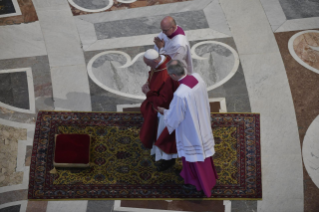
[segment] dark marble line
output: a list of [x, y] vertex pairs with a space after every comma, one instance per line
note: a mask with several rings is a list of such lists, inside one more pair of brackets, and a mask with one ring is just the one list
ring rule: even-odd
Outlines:
[[113, 21], [108, 22], [96, 23], [94, 25], [96, 32], [97, 38], [98, 40], [122, 37], [127, 37], [140, 35], [161, 33], [160, 22], [165, 16], [170, 15], [176, 20], [177, 24], [185, 30], [191, 30], [209, 28], [204, 12], [201, 10], [198, 11], [191, 11], [178, 13], [174, 13], [162, 15], [129, 19]]
[[[52, 85], [51, 79], [51, 75], [49, 63], [48, 56], [36, 56], [32, 57], [11, 59], [0, 60], [0, 70], [6, 70], [30, 67], [32, 71], [34, 91], [35, 95], [35, 101], [36, 113], [40, 110], [53, 110], [54, 108]], [[10, 99], [6, 101], [13, 102], [24, 102], [29, 101], [28, 87], [27, 80], [25, 81], [23, 86], [25, 89], [20, 89], [21, 79], [12, 77], [14, 86], [12, 86], [11, 75], [9, 75], [14, 73], [0, 73], [0, 101], [4, 101], [2, 97], [5, 96]], [[36, 114], [30, 114], [4, 110], [0, 110], [0, 118], [12, 121], [15, 121], [25, 123], [34, 123], [35, 121]], [[19, 87], [19, 90], [14, 90], [10, 87]], [[5, 74], [9, 74], [6, 76], [10, 79], [4, 79]], [[10, 88], [9, 91], [5, 91], [5, 87]], [[10, 97], [10, 93], [11, 91], [12, 99]], [[21, 73], [26, 73], [24, 72], [18, 72]], [[29, 102], [28, 107], [29, 109]]]
[[29, 189], [25, 189], [23, 190], [19, 190], [11, 191], [0, 193], [0, 205], [3, 204], [16, 201], [27, 200], [28, 190]]
[[0, 209], [0, 212], [20, 212], [21, 205], [13, 205], [15, 206], [11, 206], [4, 208]]
[[88, 203], [87, 210], [86, 212], [100, 212], [102, 211], [109, 212], [113, 211], [114, 205], [114, 200], [97, 201], [90, 201], [89, 199]]
[[30, 109], [29, 96], [28, 84], [27, 77], [27, 73], [25, 72], [18, 72], [14, 73], [11, 73], [11, 79], [13, 94], [14, 101], [12, 105], [16, 107], [26, 109]]
[[287, 19], [289, 20], [294, 19], [298, 19], [314, 17], [319, 17], [319, 1], [317, 0], [309, 0], [305, 1], [295, 0], [279, 0], [279, 1]]
[[2, 73], [0, 71], [0, 101], [6, 104], [16, 107], [24, 109], [29, 109], [29, 96], [28, 87], [27, 76], [26, 72], [3, 73]]
[[9, 14], [16, 13], [16, 11], [14, 7], [14, 5], [12, 1], [13, 0], [0, 0], [0, 17], [1, 19], [1, 15], [5, 15]]

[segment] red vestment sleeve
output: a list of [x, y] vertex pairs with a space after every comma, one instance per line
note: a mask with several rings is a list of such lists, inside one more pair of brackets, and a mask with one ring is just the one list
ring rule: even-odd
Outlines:
[[158, 122], [157, 117], [157, 113], [153, 108], [153, 106], [151, 102], [147, 101], [147, 98], [142, 104], [140, 109], [144, 119], [140, 132], [140, 139], [143, 144], [145, 147], [150, 149], [152, 147], [153, 143], [156, 139]]

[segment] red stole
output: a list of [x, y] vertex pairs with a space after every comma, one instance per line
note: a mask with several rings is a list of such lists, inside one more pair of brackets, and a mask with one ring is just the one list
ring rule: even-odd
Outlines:
[[[149, 77], [148, 79], [150, 91], [146, 94], [147, 98], [142, 104], [140, 109], [144, 119], [140, 132], [140, 139], [143, 144], [146, 148], [152, 148], [153, 143], [156, 141], [158, 124], [157, 111], [154, 110], [154, 107], [156, 110], [158, 106], [168, 108], [171, 101], [173, 97], [173, 94], [179, 85], [179, 83], [171, 79], [166, 70], [166, 64], [172, 59], [167, 55], [164, 61], [157, 69], [149, 71]], [[160, 137], [163, 137], [164, 140], [174, 142], [175, 144], [175, 132], [169, 135], [166, 127]], [[175, 146], [175, 152], [171, 152], [176, 154], [176, 143]], [[163, 133], [167, 131], [167, 134]], [[174, 151], [173, 149], [169, 151]]]

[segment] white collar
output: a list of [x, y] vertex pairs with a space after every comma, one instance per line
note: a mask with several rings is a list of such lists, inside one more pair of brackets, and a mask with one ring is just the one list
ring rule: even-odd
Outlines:
[[157, 68], [164, 62], [165, 58], [165, 56], [161, 55], [159, 56], [161, 56], [161, 60], [156, 67]]
[[188, 75], [186, 74], [177, 81], [180, 81], [186, 77]]

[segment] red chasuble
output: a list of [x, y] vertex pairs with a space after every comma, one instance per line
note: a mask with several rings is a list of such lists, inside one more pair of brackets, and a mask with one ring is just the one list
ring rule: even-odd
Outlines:
[[[161, 107], [168, 108], [171, 101], [173, 97], [174, 92], [179, 87], [179, 83], [171, 79], [166, 70], [166, 64], [172, 59], [168, 56], [164, 56], [166, 57], [163, 63], [158, 67], [154, 70], [149, 71], [149, 76], [148, 80], [150, 91], [146, 94], [147, 98], [142, 104], [140, 109], [144, 119], [144, 121], [140, 131], [140, 139], [143, 144], [146, 148], [152, 148], [153, 143], [156, 141], [157, 133], [158, 122], [157, 111], [153, 110], [159, 106]], [[160, 137], [162, 141], [169, 144], [169, 150], [165, 149], [165, 152], [170, 154], [177, 153], [176, 146], [175, 137], [175, 133], [169, 134], [167, 129], [165, 128], [162, 133]]]

